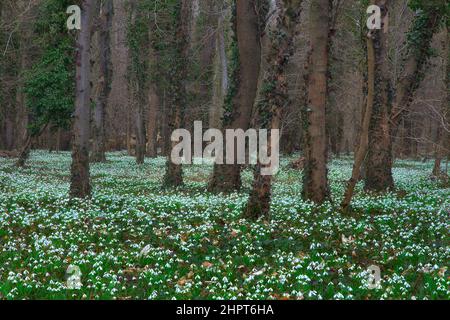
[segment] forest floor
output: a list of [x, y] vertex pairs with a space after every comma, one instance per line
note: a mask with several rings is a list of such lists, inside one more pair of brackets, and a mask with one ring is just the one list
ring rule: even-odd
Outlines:
[[[0, 159], [0, 299], [250, 299], [450, 299], [450, 280], [448, 266], [450, 259], [449, 233], [450, 189], [430, 179], [432, 162], [397, 161], [394, 174], [398, 192], [384, 195], [369, 195], [358, 189], [351, 216], [343, 216], [330, 202], [319, 207], [301, 200], [301, 172], [286, 168], [290, 159], [283, 158], [274, 188], [271, 220], [252, 222], [241, 218], [241, 211], [246, 202], [252, 176], [250, 169], [244, 172], [245, 187], [242, 192], [229, 195], [212, 195], [205, 190], [212, 166], [185, 166], [185, 187], [178, 190], [160, 188], [166, 159], [147, 159], [144, 166], [136, 166], [133, 158], [117, 153], [108, 154], [108, 163], [91, 165], [93, 196], [91, 200], [70, 200], [67, 194], [69, 183], [70, 153], [33, 152], [28, 167], [20, 170], [12, 167], [12, 160]], [[338, 205], [351, 169], [352, 159], [332, 160], [329, 173], [333, 198]], [[69, 265], [78, 266], [82, 271], [80, 291], [66, 289], [66, 271]], [[369, 289], [368, 268], [371, 264], [381, 268], [381, 281], [376, 289]]]

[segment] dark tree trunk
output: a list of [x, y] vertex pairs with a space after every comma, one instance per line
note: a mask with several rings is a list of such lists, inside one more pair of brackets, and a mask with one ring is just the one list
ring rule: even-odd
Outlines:
[[348, 183], [341, 206], [344, 211], [346, 211], [350, 205], [354, 192], [355, 187], [360, 178], [362, 166], [369, 147], [368, 141], [370, 122], [371, 122], [374, 103], [376, 70], [376, 57], [374, 47], [374, 42], [381, 41], [373, 39], [380, 37], [380, 31], [376, 31], [368, 33], [367, 42], [367, 62], [368, 70], [367, 75], [368, 79], [367, 84], [367, 92], [366, 105], [364, 112], [360, 137], [359, 145], [355, 153], [354, 166], [353, 164], [352, 175]]
[[[230, 81], [230, 87], [226, 98], [222, 125], [223, 129], [241, 129], [245, 131], [249, 128], [251, 120], [251, 115], [257, 92], [261, 58], [261, 33], [258, 12], [256, 12], [257, 4], [255, 0], [235, 0], [233, 11], [233, 36], [231, 64], [232, 73]], [[231, 192], [240, 189], [241, 185], [241, 176], [240, 178], [241, 167], [235, 159], [234, 164], [215, 164], [214, 171], [209, 186], [209, 190], [215, 192]], [[224, 151], [224, 159], [226, 155]]]
[[150, 84], [149, 99], [149, 108], [147, 129], [147, 156], [151, 158], [157, 157], [157, 119], [158, 113], [160, 106], [160, 100], [158, 94], [157, 89], [155, 84]]
[[31, 149], [31, 145], [32, 139], [31, 135], [27, 132], [25, 132], [24, 135], [22, 145], [16, 165], [18, 167], [24, 167], [26, 162], [29, 157]]
[[434, 164], [432, 172], [432, 175], [436, 177], [440, 177], [442, 172], [441, 169], [441, 165], [443, 157], [444, 151], [443, 153], [443, 148], [442, 144], [444, 143], [443, 136], [444, 136], [442, 128], [438, 125], [436, 137], [435, 158]]
[[16, 111], [15, 134], [16, 138], [14, 142], [15, 142], [16, 149], [22, 147], [20, 137], [22, 137], [26, 134], [28, 122], [28, 112], [27, 108], [25, 104], [25, 97], [24, 90], [23, 75], [24, 71], [28, 69], [31, 59], [29, 49], [25, 47], [30, 43], [31, 26], [22, 26], [27, 22], [22, 22], [20, 38], [19, 49], [20, 64], [19, 68], [20, 72], [19, 74], [18, 85], [16, 89]]
[[[375, 65], [375, 88], [373, 112], [369, 130], [369, 143], [370, 147], [368, 152], [365, 182], [366, 189], [373, 191], [382, 191], [395, 188], [391, 170], [392, 164], [392, 144], [389, 118], [390, 114], [389, 87], [390, 82], [389, 78], [388, 49], [387, 45], [388, 35], [381, 30], [374, 32], [378, 35], [374, 39]], [[376, 3], [382, 9], [382, 17], [385, 18], [388, 13], [388, 0], [377, 0]]]
[[[225, 11], [221, 6], [222, 1], [201, 0], [197, 2], [199, 13], [195, 20], [193, 19], [192, 24], [198, 25], [201, 32], [197, 32], [197, 28], [193, 28], [192, 34], [196, 33], [196, 39], [190, 42], [201, 41], [202, 44], [200, 49], [198, 60], [201, 74], [200, 75], [197, 88], [196, 86], [197, 104], [204, 106], [212, 105], [211, 101], [213, 92], [212, 86], [214, 85], [213, 78], [214, 60], [216, 45], [216, 37], [213, 35], [221, 33], [218, 27], [218, 18], [221, 12]], [[200, 118], [205, 124], [209, 122], [209, 113], [203, 112]], [[187, 120], [191, 123], [190, 115], [186, 115]]]
[[[261, 84], [260, 96], [256, 105], [257, 120], [256, 121], [258, 127], [265, 129], [280, 129], [281, 115], [285, 108], [288, 102], [288, 87], [286, 79], [285, 70], [293, 51], [293, 42], [300, 19], [302, 0], [289, 1], [285, 0], [278, 3], [278, 14], [270, 42], [270, 48], [265, 55], [267, 69], [264, 73], [264, 77]], [[256, 219], [261, 216], [269, 217], [271, 194], [272, 175], [262, 175], [261, 171], [263, 167], [258, 161], [254, 174], [254, 180], [248, 203], [245, 212], [246, 218]], [[279, 146], [273, 146], [269, 136], [267, 149], [269, 155], [273, 152], [279, 152]]]
[[146, 151], [146, 123], [145, 114], [148, 96], [148, 68], [150, 44], [149, 32], [143, 29], [148, 27], [146, 19], [146, 13], [142, 11], [139, 1], [133, 0], [131, 3], [131, 28], [128, 34], [130, 49], [132, 77], [131, 78], [131, 87], [136, 107], [135, 114], [135, 133], [136, 137], [135, 150], [136, 162], [139, 166], [144, 163]]
[[182, 0], [178, 6], [176, 15], [177, 21], [175, 36], [175, 45], [176, 47], [174, 71], [171, 78], [172, 83], [171, 87], [173, 90], [170, 94], [172, 103], [169, 107], [168, 114], [168, 137], [169, 141], [167, 151], [167, 156], [166, 173], [164, 179], [164, 185], [171, 187], [179, 186], [183, 184], [182, 169], [182, 165], [171, 162], [171, 151], [178, 142], [170, 141], [170, 136], [174, 130], [181, 128], [183, 122], [187, 100], [186, 98], [187, 92], [186, 88], [187, 70], [187, 66], [189, 47], [190, 31], [189, 24], [191, 8], [190, 4], [188, 0]]
[[167, 108], [168, 101], [166, 91], [166, 89], [162, 89], [162, 100], [160, 117], [161, 125], [160, 123], [161, 136], [161, 140], [160, 144], [161, 148], [161, 152], [162, 156], [167, 156], [171, 154], [166, 152], [168, 151], [170, 152], [171, 147], [170, 144], [170, 140], [168, 112], [168, 106]]
[[76, 65], [76, 82], [75, 111], [73, 127], [72, 150], [71, 180], [70, 193], [72, 197], [82, 198], [89, 197], [91, 193], [89, 165], [89, 146], [90, 124], [90, 93], [91, 85], [89, 81], [90, 75], [90, 54], [91, 34], [96, 5], [96, 0], [83, 0], [81, 3], [82, 17], [81, 29], [78, 34], [76, 45], [77, 46]]
[[[443, 13], [437, 10], [435, 6], [430, 6], [416, 15], [411, 32], [416, 38], [408, 43], [408, 48], [402, 75], [395, 89], [395, 96], [392, 102], [388, 100], [388, 75], [386, 39], [382, 41], [380, 50], [384, 66], [383, 76], [376, 80], [377, 87], [373, 118], [369, 136], [369, 143], [370, 147], [366, 167], [365, 186], [367, 190], [378, 192], [395, 189], [392, 173], [393, 161], [392, 151], [393, 139], [397, 136], [398, 127], [404, 115], [408, 113], [416, 91], [422, 81], [421, 73], [427, 61], [433, 36], [437, 30]], [[376, 0], [376, 2], [387, 11], [389, 0]], [[417, 32], [422, 33], [417, 38]]]
[[[149, 104], [147, 120], [147, 156], [151, 158], [157, 157], [157, 148], [158, 126], [157, 119], [160, 112], [160, 105], [161, 103], [157, 83], [151, 80], [149, 85], [149, 89], [148, 98]], [[150, 60], [157, 60], [157, 56], [154, 49], [150, 47], [150, 52], [149, 56]]]
[[[439, 123], [437, 130], [436, 145], [435, 160], [432, 175], [436, 177], [447, 177], [447, 170], [443, 171], [441, 167], [442, 161], [447, 154], [447, 158], [449, 154], [448, 148], [450, 148], [450, 119], [447, 119], [447, 123]], [[444, 66], [443, 64], [444, 74], [443, 79], [445, 92], [443, 96], [440, 114], [450, 116], [450, 94], [449, 89], [450, 81], [450, 37], [448, 31], [448, 27], [445, 27], [443, 33], [442, 47]], [[444, 115], [443, 118], [443, 122], [445, 122]]]
[[99, 53], [99, 67], [98, 94], [96, 98], [96, 104], [94, 114], [93, 143], [91, 155], [91, 161], [96, 162], [105, 162], [106, 158], [105, 154], [106, 146], [105, 120], [107, 103], [109, 94], [111, 91], [112, 72], [111, 51], [111, 41], [110, 32], [112, 27], [113, 5], [113, 0], [100, 0], [101, 2], [100, 6], [99, 29], [98, 41]]
[[306, 160], [303, 182], [303, 198], [319, 203], [324, 202], [329, 196], [327, 173], [327, 148], [326, 125], [326, 108], [328, 92], [328, 60], [330, 40], [330, 21], [331, 17], [332, 1], [328, 0], [319, 0], [311, 2], [309, 27], [310, 33], [310, 48], [307, 66], [308, 71], [307, 82], [307, 98], [305, 114], [305, 121], [306, 129], [304, 143], [305, 156]]
[[228, 89], [228, 61], [226, 53], [225, 32], [225, 14], [221, 14], [218, 20], [218, 29], [216, 33], [216, 55], [214, 63], [213, 92], [211, 107], [209, 113], [209, 128], [220, 129], [222, 128], [221, 120], [223, 113], [224, 100]]
[[[137, 103], [136, 122], [136, 144], [135, 148], [136, 158], [136, 162], [139, 166], [144, 163], [146, 151], [146, 139], [145, 108], [144, 104], [143, 99], [138, 99]], [[138, 96], [143, 94], [138, 87]]]

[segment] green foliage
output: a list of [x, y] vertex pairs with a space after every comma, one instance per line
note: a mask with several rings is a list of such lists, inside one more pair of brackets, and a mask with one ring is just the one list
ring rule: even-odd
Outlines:
[[449, 0], [410, 0], [409, 3], [409, 7], [413, 10], [417, 11], [418, 10], [422, 10], [426, 11], [435, 10], [442, 12], [446, 12], [448, 18], [448, 13], [450, 9], [450, 2], [447, 1]]
[[47, 0], [40, 5], [38, 19], [35, 24], [36, 43], [41, 49], [38, 59], [25, 74], [25, 84], [26, 104], [30, 112], [30, 122], [29, 127], [32, 135], [37, 134], [43, 126], [49, 124], [53, 127], [67, 128], [70, 124], [74, 106], [75, 76], [74, 45], [74, 38], [66, 28], [66, 9], [71, 1]]
[[449, 25], [450, 2], [445, 0], [411, 0], [409, 3], [410, 8], [416, 12], [416, 16], [412, 27], [408, 35], [408, 40], [409, 46], [418, 52], [422, 49], [424, 41], [432, 37], [436, 29], [444, 25]]

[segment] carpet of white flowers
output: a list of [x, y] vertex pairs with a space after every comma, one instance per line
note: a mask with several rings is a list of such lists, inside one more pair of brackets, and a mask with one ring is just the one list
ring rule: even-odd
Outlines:
[[[319, 207], [301, 200], [301, 172], [286, 167], [290, 159], [282, 159], [282, 169], [276, 176], [270, 222], [263, 219], [254, 222], [241, 218], [241, 211], [246, 202], [252, 176], [250, 169], [244, 172], [245, 187], [242, 192], [229, 195], [213, 195], [204, 190], [212, 167], [198, 165], [185, 168], [185, 187], [178, 189], [162, 189], [161, 184], [166, 159], [147, 159], [144, 166], [136, 166], [133, 158], [117, 153], [108, 154], [108, 163], [91, 165], [93, 195], [91, 200], [72, 200], [68, 197], [70, 153], [51, 154], [41, 151], [32, 154], [28, 167], [19, 170], [12, 166], [12, 160], [0, 159], [0, 299], [450, 299], [450, 280], [448, 267], [450, 255], [449, 239], [450, 189], [429, 178], [432, 162], [397, 161], [394, 173], [398, 191], [385, 195], [364, 194], [360, 184], [351, 215], [343, 216], [335, 207], [339, 202], [351, 168], [351, 159], [335, 160], [331, 163], [329, 173], [334, 204], [328, 203]], [[80, 290], [68, 289], [66, 269], [71, 265], [79, 267], [82, 273]], [[377, 265], [381, 271], [381, 281], [375, 289], [370, 289], [368, 266]]]

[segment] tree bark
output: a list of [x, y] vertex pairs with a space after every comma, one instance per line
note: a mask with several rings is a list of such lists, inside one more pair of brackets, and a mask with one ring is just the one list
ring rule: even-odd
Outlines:
[[[269, 50], [265, 55], [266, 59], [266, 69], [264, 73], [264, 77], [261, 83], [260, 96], [256, 105], [257, 121], [256, 119], [257, 127], [267, 129], [280, 129], [281, 120], [281, 116], [288, 103], [288, 85], [286, 79], [285, 69], [293, 52], [293, 41], [300, 22], [300, 16], [302, 8], [302, 0], [289, 1], [285, 0], [277, 2], [277, 7], [278, 14], [271, 36]], [[273, 175], [262, 175], [261, 172], [263, 165], [258, 161], [254, 174], [254, 180], [252, 190], [245, 211], [245, 217], [252, 219], [256, 219], [261, 216], [268, 217], [270, 212], [271, 190]], [[273, 146], [271, 137], [272, 131], [270, 131], [267, 148], [269, 155], [273, 152], [279, 152], [279, 146]]]
[[96, 5], [96, 0], [82, 0], [81, 3], [82, 16], [81, 21], [81, 29], [78, 33], [76, 45], [77, 49], [76, 60], [76, 82], [75, 111], [73, 127], [72, 150], [71, 180], [70, 193], [72, 197], [82, 198], [89, 197], [91, 193], [89, 165], [89, 147], [90, 125], [90, 93], [91, 85], [89, 81], [90, 75], [90, 54], [91, 34]]
[[[149, 104], [147, 122], [147, 156], [151, 158], [157, 157], [157, 132], [158, 134], [157, 126], [157, 122], [158, 114], [160, 110], [160, 103], [159, 92], [157, 84], [150, 79], [148, 99]], [[150, 54], [149, 56], [150, 60], [156, 60], [157, 58], [154, 50], [150, 47]]]
[[176, 47], [174, 71], [171, 77], [171, 86], [172, 92], [170, 92], [171, 99], [172, 104], [169, 108], [168, 124], [169, 134], [169, 140], [167, 152], [166, 173], [164, 179], [164, 185], [170, 187], [175, 187], [183, 184], [182, 168], [182, 164], [176, 164], [171, 161], [171, 150], [179, 143], [175, 141], [170, 141], [170, 136], [174, 130], [181, 128], [183, 121], [187, 99], [186, 98], [187, 91], [186, 87], [188, 54], [189, 50], [190, 28], [189, 20], [191, 7], [188, 0], [182, 0], [176, 10], [177, 23], [175, 33], [175, 45]]
[[149, 32], [141, 29], [148, 27], [145, 19], [146, 15], [141, 9], [137, 0], [131, 1], [131, 28], [128, 34], [128, 39], [130, 44], [132, 72], [131, 83], [131, 88], [133, 92], [134, 101], [136, 106], [135, 121], [135, 129], [136, 139], [135, 150], [136, 162], [139, 166], [144, 163], [146, 151], [146, 134], [145, 111], [147, 103], [148, 93], [148, 64], [150, 44]]
[[158, 111], [160, 107], [160, 101], [157, 89], [155, 84], [151, 82], [149, 92], [149, 107], [147, 128], [147, 156], [151, 158], [157, 157], [157, 121]]
[[[232, 23], [233, 29], [232, 59], [231, 64], [232, 72], [229, 91], [226, 100], [222, 126], [224, 130], [229, 129], [241, 129], [245, 131], [249, 128], [251, 120], [251, 115], [257, 92], [258, 82], [261, 60], [261, 32], [259, 24], [259, 17], [256, 11], [256, 0], [235, 0], [234, 2]], [[215, 164], [213, 174], [209, 186], [209, 190], [215, 192], [232, 192], [240, 189], [241, 185], [241, 165], [237, 164], [236, 158], [233, 164]], [[225, 149], [224, 151], [224, 158], [226, 158]], [[237, 153], [235, 149], [235, 157]]]
[[[443, 77], [444, 89], [445, 91], [442, 100], [442, 104], [440, 113], [444, 122], [445, 120], [447, 123], [443, 124], [439, 123], [437, 128], [436, 149], [435, 160], [432, 175], [436, 177], [448, 176], [447, 169], [443, 172], [441, 168], [442, 161], [447, 154], [448, 157], [449, 151], [445, 149], [450, 147], [450, 134], [448, 130], [450, 127], [450, 110], [450, 94], [449, 90], [450, 78], [450, 38], [448, 30], [448, 27], [444, 27], [442, 43], [443, 63], [444, 76]], [[443, 128], [444, 125], [448, 126], [447, 128]]]
[[[135, 148], [136, 158], [136, 162], [139, 166], [144, 163], [146, 151], [146, 139], [145, 108], [142, 99], [138, 99], [137, 103], [136, 122], [136, 144]], [[138, 96], [142, 95], [143, 93], [140, 88], [136, 88], [137, 92], [138, 92]]]
[[93, 142], [93, 148], [91, 154], [91, 161], [96, 162], [105, 162], [106, 158], [105, 154], [106, 148], [106, 143], [105, 120], [108, 97], [111, 91], [112, 72], [111, 51], [111, 39], [110, 32], [112, 27], [113, 5], [113, 0], [100, 0], [99, 33], [98, 37], [99, 57], [99, 70], [98, 91], [94, 115]]
[[226, 53], [225, 32], [225, 23], [223, 14], [219, 17], [218, 28], [216, 34], [216, 53], [214, 70], [213, 89], [213, 95], [212, 102], [209, 114], [209, 128], [220, 129], [222, 128], [221, 119], [223, 115], [223, 109], [224, 101], [228, 88], [228, 61]]
[[348, 182], [347, 186], [341, 206], [345, 212], [349, 207], [354, 194], [355, 187], [360, 178], [362, 165], [367, 154], [368, 148], [368, 141], [370, 121], [371, 121], [374, 102], [375, 84], [376, 57], [374, 47], [374, 37], [379, 37], [380, 35], [377, 31], [368, 33], [367, 44], [368, 86], [367, 84], [368, 89], [363, 121], [360, 136], [360, 140], [358, 148], [356, 152], [351, 178]]
[[[16, 112], [15, 135], [17, 137], [22, 137], [26, 134], [28, 122], [28, 110], [25, 103], [24, 85], [24, 81], [23, 77], [24, 72], [29, 66], [31, 58], [29, 53], [29, 49], [25, 47], [30, 42], [31, 26], [24, 26], [24, 24], [30, 24], [24, 21], [21, 24], [19, 39], [19, 59], [20, 59], [18, 84], [16, 90]], [[15, 141], [16, 148], [24, 147], [20, 145], [23, 142], [16, 138]]]
[[23, 134], [22, 145], [17, 162], [15, 163], [16, 167], [24, 167], [26, 162], [29, 157], [31, 149], [31, 146], [32, 138], [29, 132], [27, 131]]
[[307, 82], [307, 99], [305, 116], [304, 118], [306, 122], [305, 143], [304, 148], [306, 161], [303, 182], [303, 198], [319, 203], [324, 202], [329, 196], [327, 173], [327, 148], [326, 125], [326, 110], [328, 91], [328, 60], [330, 40], [330, 25], [332, 1], [328, 0], [318, 0], [311, 2], [309, 27], [310, 35], [310, 48], [307, 66], [308, 71]]
[[[397, 134], [399, 124], [403, 116], [408, 113], [415, 93], [421, 82], [422, 76], [423, 68], [427, 61], [433, 36], [437, 30], [443, 13], [433, 5], [417, 14], [411, 30], [414, 41], [408, 42], [408, 48], [402, 75], [395, 90], [395, 96], [393, 101], [388, 101], [388, 89], [387, 84], [389, 80], [387, 77], [388, 70], [386, 65], [383, 78], [376, 81], [377, 89], [379, 93], [379, 98], [387, 102], [379, 101], [377, 107], [377, 99], [375, 102], [374, 111], [374, 115], [369, 136], [369, 142], [370, 148], [366, 165], [366, 169], [365, 188], [370, 191], [381, 192], [394, 189], [394, 183], [392, 173], [393, 161], [392, 150], [393, 140]], [[384, 9], [387, 13], [388, 0], [376, 0]], [[387, 48], [382, 48], [384, 56], [385, 66], [387, 63]], [[386, 43], [381, 43], [382, 46], [386, 47]], [[418, 37], [417, 32], [421, 32]], [[382, 102], [385, 106], [380, 106]]]
[[[193, 38], [191, 41], [191, 49], [194, 49], [195, 43], [201, 42], [198, 55], [198, 63], [200, 70], [198, 85], [195, 86], [195, 94], [198, 105], [205, 106], [210, 106], [214, 104], [210, 101], [213, 99], [214, 83], [215, 54], [217, 42], [215, 35], [220, 32], [218, 25], [218, 20], [224, 6], [223, 1], [200, 0], [193, 1], [192, 11], [191, 32]], [[203, 111], [199, 119], [205, 124], [209, 122], [209, 114]], [[186, 116], [188, 123], [192, 122], [188, 113]]]

